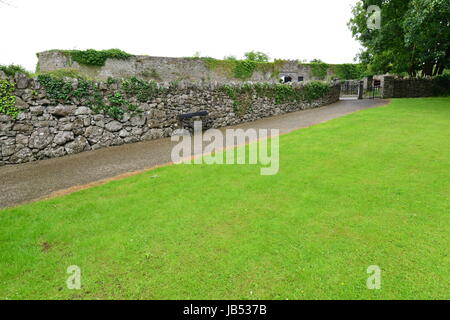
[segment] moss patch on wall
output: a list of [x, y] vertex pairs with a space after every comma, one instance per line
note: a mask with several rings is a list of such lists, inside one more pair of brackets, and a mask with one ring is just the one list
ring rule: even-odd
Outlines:
[[203, 61], [208, 69], [213, 71], [230, 79], [236, 79], [245, 81], [251, 79], [254, 73], [255, 72], [270, 73], [272, 78], [277, 78], [280, 71], [280, 69], [284, 62], [284, 60], [276, 60], [273, 62], [262, 62], [247, 60], [227, 59], [223, 60], [207, 57], [194, 57], [190, 59], [200, 60]]

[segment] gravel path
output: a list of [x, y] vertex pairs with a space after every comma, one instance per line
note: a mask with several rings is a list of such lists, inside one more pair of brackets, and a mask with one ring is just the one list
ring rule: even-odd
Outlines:
[[[170, 138], [142, 142], [86, 152], [74, 155], [16, 165], [12, 165], [0, 167], [0, 208], [12, 206], [48, 196], [53, 193], [77, 186], [94, 183], [100, 180], [111, 178], [119, 175], [141, 170], [170, 162], [170, 156], [173, 144], [169, 139]], [[274, 128], [279, 129], [281, 134], [333, 119], [356, 111], [386, 104], [387, 100], [343, 100], [334, 104], [315, 109], [306, 110], [263, 119], [249, 123], [241, 124], [231, 128]]]

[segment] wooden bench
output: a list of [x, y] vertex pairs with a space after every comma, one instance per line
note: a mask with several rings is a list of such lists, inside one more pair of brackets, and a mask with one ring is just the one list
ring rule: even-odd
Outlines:
[[193, 120], [195, 121], [194, 117], [195, 118], [199, 118], [203, 123], [203, 128], [204, 130], [207, 126], [203, 118], [207, 117], [210, 114], [206, 111], [198, 111], [200, 112], [195, 112], [184, 114], [177, 115], [178, 124], [178, 128], [180, 129], [184, 129], [185, 127], [192, 132], [193, 132]]

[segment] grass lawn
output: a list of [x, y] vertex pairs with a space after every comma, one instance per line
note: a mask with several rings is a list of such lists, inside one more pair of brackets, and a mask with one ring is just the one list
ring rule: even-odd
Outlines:
[[[165, 167], [58, 198], [0, 211], [0, 299], [56, 299], [124, 298], [169, 299], [450, 299], [450, 98], [394, 99], [390, 105], [362, 111], [280, 137], [280, 172], [273, 176], [261, 176], [257, 165], [182, 165]], [[80, 266], [82, 275], [82, 290], [66, 289], [67, 268], [70, 264]], [[367, 290], [367, 267], [377, 264], [382, 270], [382, 290]]]

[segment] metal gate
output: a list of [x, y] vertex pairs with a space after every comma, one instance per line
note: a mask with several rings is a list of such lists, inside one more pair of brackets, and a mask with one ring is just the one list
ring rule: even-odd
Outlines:
[[340, 98], [345, 100], [346, 99], [370, 99], [381, 98], [382, 94], [382, 90], [380, 81], [375, 80], [371, 82], [366, 85], [362, 81], [356, 80], [349, 80], [341, 82], [341, 87]]
[[364, 90], [364, 98], [367, 99], [372, 99], [381, 98], [381, 86], [379, 85], [375, 85], [371, 88], [368, 88]]
[[340, 97], [343, 99], [358, 99], [360, 90], [360, 81], [354, 80], [350, 80], [346, 81], [341, 82], [341, 88]]
[[364, 98], [369, 99], [381, 98], [382, 94], [381, 80], [377, 79], [370, 78], [365, 84], [364, 91]]

